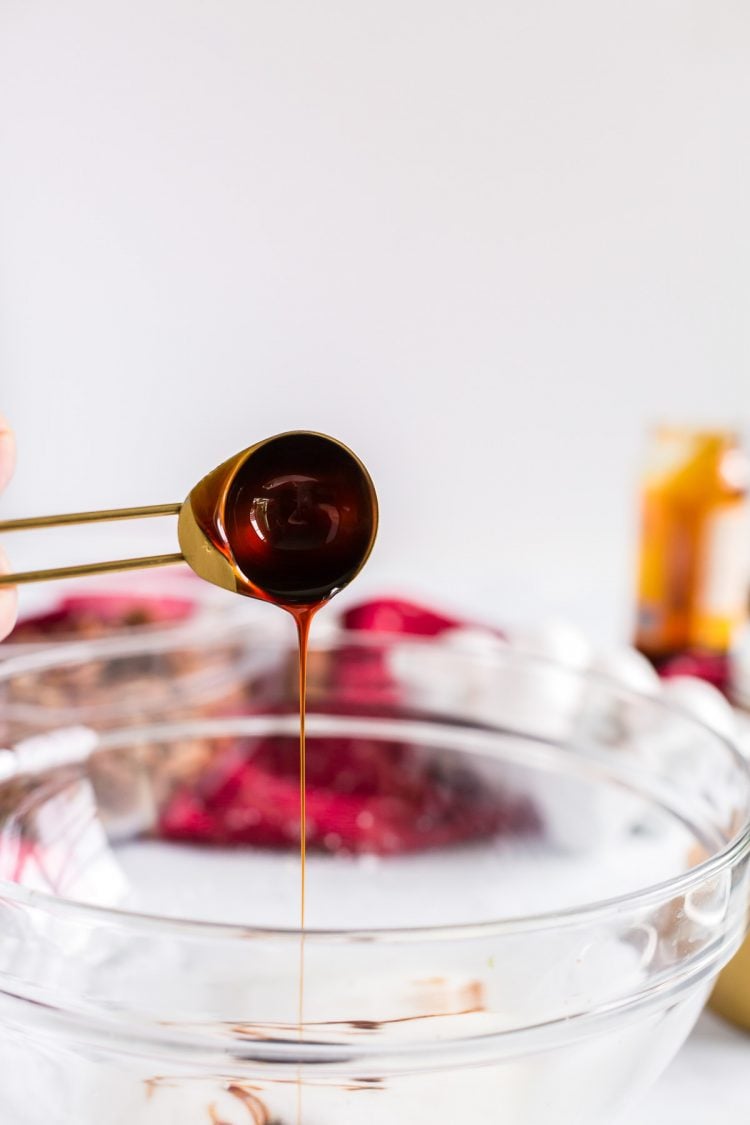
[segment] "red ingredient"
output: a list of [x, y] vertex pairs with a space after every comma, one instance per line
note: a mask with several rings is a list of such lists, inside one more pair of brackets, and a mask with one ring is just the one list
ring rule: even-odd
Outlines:
[[101, 594], [82, 594], [66, 597], [61, 604], [61, 610], [69, 616], [86, 615], [95, 616], [101, 620], [127, 623], [131, 615], [143, 615], [148, 622], [177, 622], [189, 618], [196, 608], [195, 601], [186, 597], [145, 595], [108, 592]]
[[363, 706], [370, 708], [377, 705], [389, 707], [399, 702], [401, 697], [399, 687], [388, 669], [388, 652], [377, 646], [370, 647], [353, 644], [343, 646], [332, 654], [331, 674], [332, 678], [331, 701], [327, 709], [337, 709], [336, 705], [361, 711]]
[[375, 633], [434, 637], [463, 624], [459, 620], [407, 600], [392, 598], [380, 598], [363, 603], [348, 610], [342, 617], [343, 627], [348, 630]]
[[[343, 646], [334, 657], [337, 699], [349, 702], [356, 699], [359, 703], [387, 705], [401, 701], [401, 694], [388, 669], [387, 652], [378, 646], [378, 641], [386, 641], [395, 636], [435, 638], [470, 624], [414, 602], [395, 598], [379, 598], [363, 603], [348, 610], [342, 617], [342, 628], [365, 638], [371, 637], [375, 643], [369, 648], [367, 644]], [[487, 631], [494, 635], [503, 635], [493, 629]]]
[[377, 598], [351, 608], [342, 615], [342, 624], [345, 630], [383, 635], [438, 637], [454, 629], [469, 627], [483, 629], [492, 635], [505, 636], [501, 630], [450, 616], [409, 600], [396, 598]]
[[[537, 818], [529, 803], [495, 792], [466, 769], [446, 766], [437, 752], [431, 753], [401, 744], [350, 738], [309, 738], [307, 750], [307, 843], [310, 850], [386, 855], [418, 851], [503, 833], [518, 833], [537, 829]], [[243, 844], [271, 847], [296, 847], [299, 841], [299, 746], [296, 738], [270, 738], [259, 742], [238, 744], [194, 785], [178, 789], [163, 811], [159, 831], [167, 838], [215, 844]], [[458, 620], [400, 599], [378, 599], [349, 610], [342, 619], [345, 630], [373, 636], [374, 643], [344, 645], [330, 657], [327, 711], [342, 714], [362, 712], [401, 715], [406, 704], [389, 670], [387, 653], [376, 640], [395, 635], [435, 637], [462, 624]]]
[[[499, 833], [529, 831], [536, 827], [536, 817], [527, 803], [489, 792], [467, 772], [444, 768], [411, 748], [396, 744], [373, 743], [363, 739], [328, 738], [308, 742], [307, 847], [339, 853], [395, 854], [422, 850]], [[167, 838], [217, 844], [247, 844], [270, 847], [288, 847], [299, 842], [298, 740], [279, 737], [233, 748], [197, 785], [179, 790], [167, 804], [160, 821], [160, 833]]]
[[726, 693], [729, 677], [729, 662], [726, 654], [709, 652], [694, 651], [682, 653], [672, 657], [665, 658], [657, 664], [657, 669], [661, 677], [667, 679], [679, 676], [690, 676], [702, 679]]
[[144, 595], [110, 592], [98, 594], [79, 594], [62, 599], [53, 611], [25, 618], [19, 622], [10, 638], [12, 642], [35, 642], [57, 636], [70, 637], [100, 635], [118, 630], [153, 624], [177, 623], [187, 619], [195, 612], [196, 602], [186, 597]]
[[40, 852], [38, 846], [35, 842], [20, 837], [16, 839], [9, 839], [4, 846], [0, 858], [0, 873], [2, 878], [14, 883], [24, 884], [27, 869], [40, 865]]

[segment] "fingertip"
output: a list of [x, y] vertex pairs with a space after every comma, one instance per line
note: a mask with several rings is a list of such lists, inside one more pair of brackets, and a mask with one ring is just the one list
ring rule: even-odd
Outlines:
[[2, 415], [0, 415], [0, 492], [12, 477], [16, 459], [16, 446], [14, 433]]
[[17, 602], [17, 594], [15, 588], [10, 588], [0, 591], [0, 641], [4, 640], [11, 632], [16, 624], [18, 603]]
[[[17, 591], [15, 587], [2, 588], [0, 590], [0, 640], [4, 639], [12, 630], [16, 622], [18, 604]], [[0, 546], [0, 574], [9, 572], [10, 568], [4, 550]]]

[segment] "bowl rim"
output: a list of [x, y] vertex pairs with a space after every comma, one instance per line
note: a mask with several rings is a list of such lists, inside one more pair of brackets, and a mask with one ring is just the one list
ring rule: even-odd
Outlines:
[[[498, 656], [532, 666], [537, 665], [570, 675], [582, 682], [594, 682], [627, 699], [681, 717], [719, 744], [745, 777], [748, 792], [744, 820], [730, 839], [713, 855], [673, 877], [623, 894], [574, 905], [563, 909], [471, 923], [413, 926], [325, 928], [269, 927], [191, 919], [86, 903], [25, 887], [0, 877], [0, 898], [45, 911], [51, 916], [68, 916], [109, 926], [116, 925], [136, 932], [230, 941], [255, 939], [298, 942], [303, 933], [306, 942], [335, 943], [402, 943], [418, 941], [468, 940], [571, 927], [617, 914], [623, 915], [681, 897], [739, 865], [750, 853], [750, 764], [734, 742], [683, 706], [661, 695], [634, 689], [595, 669], [570, 663], [521, 647], [494, 634], [492, 647], [480, 652], [450, 647], [451, 654], [474, 660], [496, 660]], [[197, 622], [150, 632], [148, 636], [119, 634], [97, 639], [67, 642], [0, 659], [0, 685], [16, 675], [89, 659], [167, 649], [212, 640], [227, 641], [236, 634], [247, 636], [247, 628], [237, 629], [238, 622]], [[431, 637], [359, 633], [330, 627], [316, 641], [319, 647], [343, 645], [374, 649], [397, 644], [435, 648], [441, 640]], [[294, 648], [290, 639], [263, 628], [257, 631], [264, 643], [287, 649]], [[528, 741], [559, 747], [559, 739], [524, 736]], [[136, 733], [145, 728], [123, 727], [106, 735]], [[89, 751], [97, 749], [98, 741], [89, 743]], [[410, 720], [397, 720], [402, 727]]]

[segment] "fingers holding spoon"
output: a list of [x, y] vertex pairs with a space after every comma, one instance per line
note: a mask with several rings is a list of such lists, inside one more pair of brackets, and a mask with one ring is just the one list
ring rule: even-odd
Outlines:
[[[13, 432], [5, 418], [0, 414], [0, 493], [6, 487], [12, 475], [15, 463], [16, 450]], [[0, 588], [0, 639], [6, 637], [15, 624], [17, 608], [17, 596], [15, 588]], [[0, 573], [8, 573], [10, 569], [4, 551], [0, 547]]]

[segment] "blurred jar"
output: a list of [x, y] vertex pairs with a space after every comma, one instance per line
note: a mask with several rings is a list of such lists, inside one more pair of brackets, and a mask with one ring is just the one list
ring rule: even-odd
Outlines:
[[705, 677], [724, 687], [725, 659], [746, 618], [750, 559], [750, 461], [741, 447], [738, 435], [730, 431], [661, 427], [652, 436], [643, 487], [636, 646], [661, 669], [689, 655], [706, 661]]

